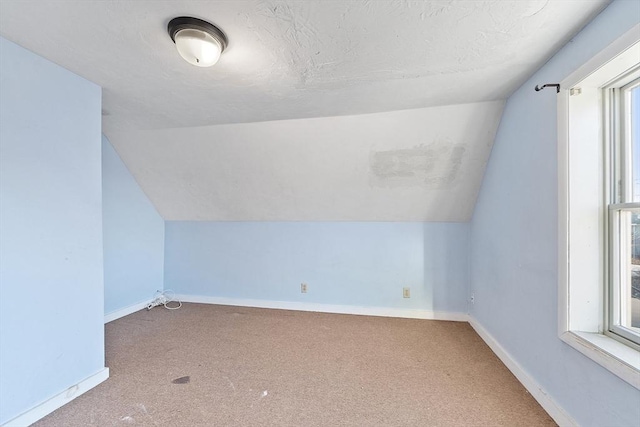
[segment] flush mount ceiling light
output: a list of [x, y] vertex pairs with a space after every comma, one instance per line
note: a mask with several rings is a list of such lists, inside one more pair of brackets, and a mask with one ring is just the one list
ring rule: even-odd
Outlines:
[[227, 46], [228, 42], [227, 38], [221, 30], [212, 24], [203, 20], [191, 17], [178, 17], [171, 20], [168, 25], [168, 31], [171, 38], [175, 43], [178, 51], [181, 57], [191, 64], [201, 67], [208, 67], [214, 65], [218, 60], [221, 54]]

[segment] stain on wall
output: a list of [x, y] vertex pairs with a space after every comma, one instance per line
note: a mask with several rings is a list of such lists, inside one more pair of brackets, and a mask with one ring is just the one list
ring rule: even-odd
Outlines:
[[461, 144], [448, 144], [446, 141], [427, 145], [419, 145], [411, 148], [381, 151], [372, 151], [370, 155], [370, 184], [375, 187], [423, 187], [427, 189], [445, 189], [452, 188], [457, 183], [459, 174], [466, 150], [465, 146]]

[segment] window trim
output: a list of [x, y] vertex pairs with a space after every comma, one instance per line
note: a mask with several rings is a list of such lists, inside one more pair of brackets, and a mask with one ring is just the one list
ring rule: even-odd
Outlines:
[[[599, 248], [602, 261], [601, 273], [597, 279], [598, 303], [575, 309], [578, 298], [571, 299], [572, 292], [576, 293], [577, 283], [571, 288], [570, 269], [572, 258], [575, 262], [579, 248], [570, 249], [571, 235], [570, 196], [570, 181], [569, 168], [570, 156], [569, 125], [570, 121], [569, 108], [570, 89], [578, 84], [587, 81], [597, 82], [601, 87], [605, 77], [614, 69], [624, 68], [626, 63], [631, 63], [625, 69], [630, 68], [638, 54], [623, 54], [631, 49], [640, 49], [640, 24], [637, 24], [623, 35], [576, 70], [562, 81], [557, 106], [558, 158], [558, 334], [561, 340], [593, 360], [636, 388], [640, 390], [640, 351], [616, 340], [605, 333], [608, 316], [608, 297], [602, 286], [604, 282], [608, 255], [603, 248]], [[603, 228], [602, 240], [606, 235], [604, 220], [606, 203], [600, 213], [600, 223]], [[573, 327], [579, 320], [582, 326], [580, 329]], [[604, 137], [600, 129], [599, 142]], [[589, 317], [585, 323], [580, 316]], [[602, 161], [602, 168], [609, 162]], [[599, 153], [604, 161], [605, 153]]]

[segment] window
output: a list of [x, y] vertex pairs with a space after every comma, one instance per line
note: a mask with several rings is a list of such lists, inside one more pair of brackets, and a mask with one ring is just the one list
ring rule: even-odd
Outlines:
[[607, 212], [608, 218], [608, 300], [607, 333], [614, 338], [640, 349], [640, 135], [638, 131], [640, 123], [640, 70], [633, 69], [603, 89], [605, 132], [605, 149], [608, 153], [609, 165], [605, 188], [609, 192], [605, 196], [608, 202]]
[[639, 24], [561, 82], [561, 90], [558, 97], [559, 300], [559, 336], [564, 341], [640, 390], [640, 39]]

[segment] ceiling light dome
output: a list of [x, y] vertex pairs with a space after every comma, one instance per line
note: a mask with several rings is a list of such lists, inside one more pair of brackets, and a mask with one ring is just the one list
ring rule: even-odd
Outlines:
[[171, 20], [168, 25], [168, 32], [182, 58], [191, 64], [201, 67], [208, 67], [214, 65], [218, 60], [221, 54], [225, 49], [228, 43], [227, 38], [221, 30], [212, 24], [203, 20], [191, 17], [178, 17]]

